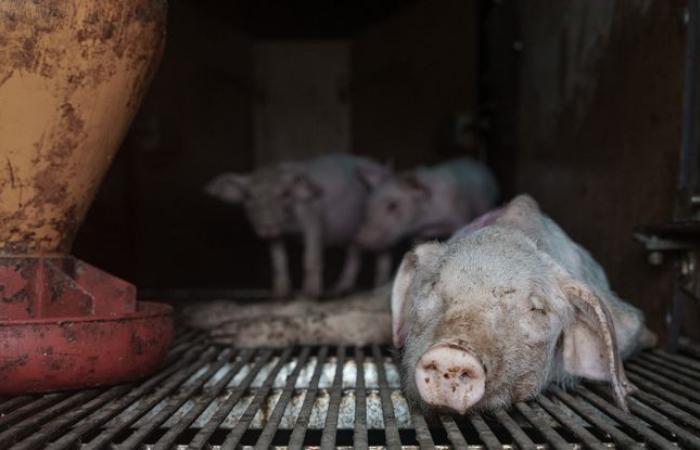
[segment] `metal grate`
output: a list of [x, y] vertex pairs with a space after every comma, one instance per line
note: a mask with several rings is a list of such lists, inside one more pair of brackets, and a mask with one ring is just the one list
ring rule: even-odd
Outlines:
[[464, 418], [447, 416], [427, 419], [409, 408], [401, 393], [397, 368], [391, 354], [384, 348], [306, 347], [302, 348], [239, 350], [211, 345], [204, 335], [191, 331], [181, 334], [163, 371], [142, 382], [106, 388], [36, 396], [0, 398], [0, 449], [159, 449], [308, 448], [403, 448], [527, 449], [618, 448], [647, 447], [658, 448], [700, 448], [700, 349], [685, 342], [679, 355], [652, 350], [627, 363], [629, 377], [641, 390], [630, 399], [630, 415], [612, 406], [605, 386], [585, 385], [570, 394], [556, 387], [533, 401], [516, 404], [511, 410]]

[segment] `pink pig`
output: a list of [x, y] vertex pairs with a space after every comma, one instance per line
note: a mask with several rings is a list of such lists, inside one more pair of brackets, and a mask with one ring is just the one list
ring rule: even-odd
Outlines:
[[468, 158], [462, 158], [449, 161], [433, 167], [420, 167], [405, 173], [391, 176], [375, 171], [364, 174], [366, 181], [372, 188], [364, 219], [356, 238], [357, 244], [363, 249], [379, 252], [374, 285], [378, 286], [388, 282], [392, 265], [388, 249], [404, 238], [411, 237], [419, 241], [432, 238], [447, 237], [472, 219], [492, 208], [498, 198], [498, 188], [494, 178], [487, 166]]
[[497, 200], [498, 190], [494, 177], [486, 166], [469, 158], [463, 158], [449, 161], [433, 167], [420, 167], [405, 173], [389, 177], [376, 178], [366, 177], [373, 188], [368, 202], [364, 221], [357, 235], [357, 243], [364, 248], [377, 250], [389, 248], [403, 238], [416, 236], [423, 239], [449, 236], [471, 220], [492, 208]]
[[392, 323], [394, 345], [402, 348], [402, 370], [407, 396], [416, 404], [426, 409], [448, 410], [460, 413], [497, 408], [534, 397], [551, 382], [569, 385], [581, 378], [610, 382], [617, 405], [626, 410], [626, 395], [635, 389], [626, 378], [622, 360], [641, 348], [655, 345], [655, 336], [646, 328], [641, 311], [620, 299], [610, 288], [605, 273], [588, 252], [571, 240], [558, 225], [540, 211], [536, 201], [522, 194], [502, 208], [486, 215], [445, 243], [428, 243], [418, 246], [404, 257], [392, 289]]
[[250, 174], [224, 173], [213, 179], [204, 189], [207, 193], [228, 203], [244, 205], [248, 218], [257, 234], [262, 238], [270, 242], [270, 252], [273, 268], [273, 296], [286, 298], [291, 292], [287, 253], [282, 238], [291, 235], [301, 235], [304, 243], [304, 272], [303, 293], [314, 299], [322, 294], [323, 249], [330, 246], [347, 247], [347, 258], [339, 280], [334, 289], [335, 293], [345, 292], [353, 286], [359, 270], [360, 251], [353, 241], [362, 220], [369, 191], [360, 173], [381, 179], [388, 172], [383, 166], [368, 159], [345, 154], [331, 154], [303, 161], [288, 162], [261, 168]]

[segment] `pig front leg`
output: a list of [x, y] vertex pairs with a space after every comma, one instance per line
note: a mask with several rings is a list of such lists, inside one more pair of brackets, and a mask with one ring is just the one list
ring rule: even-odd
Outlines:
[[320, 297], [323, 288], [322, 284], [323, 264], [323, 240], [322, 225], [319, 217], [311, 208], [298, 208], [297, 212], [302, 228], [304, 247], [304, 253], [303, 257], [304, 265], [303, 293], [310, 298], [316, 298]]
[[379, 287], [384, 285], [390, 281], [391, 276], [392, 264], [392, 259], [390, 251], [385, 251], [376, 255], [375, 262], [374, 287]]
[[285, 298], [290, 296], [291, 292], [291, 284], [288, 266], [288, 261], [287, 252], [284, 243], [281, 239], [277, 239], [270, 242], [269, 247], [273, 272], [273, 279], [272, 296], [275, 298]]
[[332, 295], [338, 295], [346, 293], [354, 287], [360, 267], [361, 259], [360, 249], [355, 245], [350, 245], [347, 250], [344, 266], [339, 279], [332, 291]]

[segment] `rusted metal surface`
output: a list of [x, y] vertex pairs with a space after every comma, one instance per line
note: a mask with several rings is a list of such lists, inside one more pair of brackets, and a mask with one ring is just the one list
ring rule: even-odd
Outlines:
[[157, 369], [165, 356], [173, 336], [172, 309], [166, 305], [136, 302], [136, 290], [132, 285], [73, 258], [63, 257], [70, 249], [74, 237], [99, 184], [123, 138], [160, 59], [165, 36], [165, 0], [51, 1], [39, 2], [0, 2], [0, 239], [0, 394], [14, 394], [110, 384], [136, 379]]
[[517, 404], [511, 409], [467, 417], [448, 416], [426, 417], [419, 411], [409, 409], [400, 389], [398, 367], [386, 348], [291, 347], [283, 349], [240, 349], [213, 345], [204, 335], [189, 331], [179, 337], [162, 370], [147, 380], [108, 388], [35, 396], [0, 398], [0, 449], [67, 449], [118, 448], [122, 449], [263, 448], [449, 448], [480, 449], [677, 448], [700, 448], [700, 400], [682, 394], [700, 378], [700, 360], [684, 342], [677, 356], [661, 351], [646, 352], [629, 361], [629, 370], [656, 362], [675, 371], [655, 371], [654, 379], [635, 369], [638, 391], [630, 397], [630, 414], [616, 408], [604, 386], [590, 383], [569, 391], [554, 387], [534, 400]]
[[0, 255], [66, 254], [101, 180], [125, 134], [160, 58], [164, 40], [166, 4], [164, 0], [112, 0], [95, 2], [87, 0], [51, 1], [40, 2], [0, 1], [0, 102], [3, 112], [0, 116]]
[[169, 306], [155, 303], [136, 302], [136, 291], [134, 286], [71, 257], [57, 258], [0, 258], [0, 394], [14, 394], [110, 384], [136, 379], [157, 369], [166, 355], [173, 336], [172, 311]]

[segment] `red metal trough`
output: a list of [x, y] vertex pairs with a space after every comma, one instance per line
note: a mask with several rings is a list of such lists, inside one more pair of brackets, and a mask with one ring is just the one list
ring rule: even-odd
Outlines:
[[173, 339], [172, 309], [168, 305], [136, 301], [136, 290], [133, 285], [72, 257], [0, 258], [0, 394], [16, 394], [86, 387], [130, 381], [149, 374], [161, 364]]

